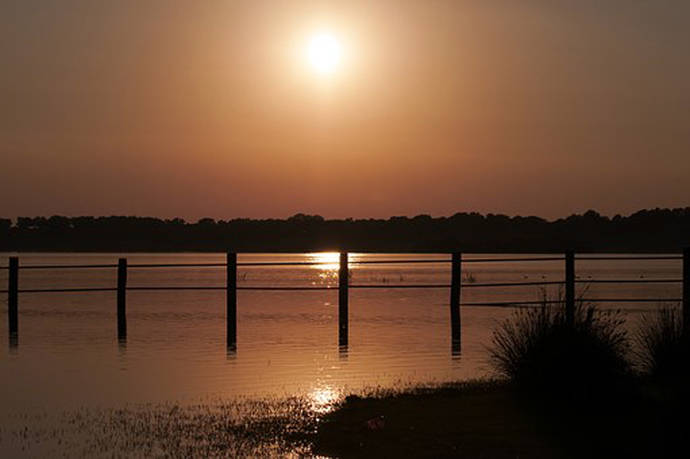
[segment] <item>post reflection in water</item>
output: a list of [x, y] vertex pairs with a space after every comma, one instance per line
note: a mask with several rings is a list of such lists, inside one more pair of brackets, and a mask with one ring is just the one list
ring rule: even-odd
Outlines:
[[338, 349], [339, 351], [339, 359], [343, 360], [347, 360], [348, 356], [349, 349], [347, 344], [343, 345], [339, 345]]
[[451, 342], [451, 356], [453, 360], [459, 360], [461, 356], [461, 344], [460, 340], [452, 339]]
[[18, 335], [15, 333], [10, 333], [9, 338], [9, 348], [12, 353], [16, 353], [18, 350]]
[[127, 348], [127, 341], [126, 337], [119, 337], [117, 341], [118, 343], [118, 352], [122, 355], [126, 354]]
[[226, 359], [229, 360], [235, 360], [237, 357], [237, 345], [233, 343], [234, 344], [227, 345], [226, 350]]

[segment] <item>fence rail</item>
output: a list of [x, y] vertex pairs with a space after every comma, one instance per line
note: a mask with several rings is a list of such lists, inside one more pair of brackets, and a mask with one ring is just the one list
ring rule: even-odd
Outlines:
[[[690, 331], [690, 248], [685, 248], [681, 255], [645, 256], [575, 256], [574, 251], [568, 251], [562, 256], [509, 257], [505, 258], [464, 258], [460, 252], [452, 253], [449, 258], [429, 259], [350, 260], [347, 252], [340, 253], [338, 265], [338, 286], [237, 286], [237, 267], [271, 267], [334, 265], [330, 261], [238, 262], [236, 253], [229, 252], [224, 263], [128, 263], [127, 258], [120, 258], [117, 264], [84, 264], [20, 265], [18, 257], [10, 257], [8, 266], [0, 266], [0, 270], [8, 270], [8, 288], [0, 292], [8, 294], [8, 319], [11, 347], [18, 344], [18, 312], [19, 294], [117, 292], [117, 332], [119, 342], [126, 341], [127, 331], [126, 308], [126, 291], [226, 291], [226, 314], [227, 346], [235, 350], [237, 335], [237, 291], [315, 291], [338, 290], [339, 345], [347, 347], [349, 320], [349, 289], [450, 289], [450, 302], [451, 340], [454, 352], [459, 352], [461, 337], [461, 307], [485, 306], [490, 307], [527, 307], [544, 304], [564, 304], [568, 322], [573, 323], [575, 307], [575, 285], [580, 283], [597, 284], [624, 284], [677, 283], [682, 284], [682, 298], [583, 298], [582, 301], [631, 303], [648, 302], [681, 302], [684, 331]], [[462, 266], [466, 263], [492, 263], [533, 262], [538, 261], [564, 261], [565, 276], [563, 281], [499, 282], [486, 283], [462, 282]], [[450, 284], [349, 284], [349, 265], [451, 264]], [[604, 261], [682, 260], [682, 279], [580, 279], [576, 277], [575, 261]], [[20, 270], [114, 269], [117, 268], [117, 287], [89, 287], [20, 289], [18, 284]], [[183, 268], [202, 267], [226, 268], [226, 285], [204, 286], [127, 286], [127, 272], [132, 269]], [[565, 300], [511, 301], [489, 302], [461, 302], [461, 291], [466, 288], [481, 288], [542, 286], [563, 285], [565, 289]]]

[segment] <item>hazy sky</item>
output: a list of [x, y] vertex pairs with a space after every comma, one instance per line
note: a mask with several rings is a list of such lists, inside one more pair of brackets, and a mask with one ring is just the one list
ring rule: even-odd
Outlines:
[[[189, 218], [284, 217], [301, 211], [331, 217], [382, 217], [419, 214], [448, 215], [462, 210], [557, 217], [594, 208], [606, 214], [625, 213], [646, 207], [690, 206], [690, 3], [686, 0], [568, 0], [380, 1], [372, 2], [282, 1], [2, 0], [0, 10], [0, 216], [118, 214]], [[340, 66], [331, 75], [318, 75], [305, 58], [310, 35], [327, 30], [342, 46]]]

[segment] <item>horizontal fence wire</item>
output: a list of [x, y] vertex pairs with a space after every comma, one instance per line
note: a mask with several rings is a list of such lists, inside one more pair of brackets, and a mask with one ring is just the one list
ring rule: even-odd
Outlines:
[[576, 256], [575, 261], [582, 260], [596, 261], [599, 260], [618, 261], [641, 260], [682, 260], [682, 256], [672, 255], [667, 256], [604, 256]]
[[[126, 291], [217, 291], [228, 290], [225, 286], [147, 286], [143, 287], [127, 287]], [[578, 301], [597, 303], [610, 303], [614, 302], [629, 303], [662, 302], [682, 302], [681, 298], [583, 298]], [[264, 287], [256, 286], [248, 286], [244, 287], [236, 287], [237, 290], [256, 291], [315, 291], [338, 290], [338, 286], [305, 287], [298, 287], [288, 286], [282, 287], [268, 286]], [[42, 293], [105, 292], [117, 291], [117, 288], [107, 287], [97, 287], [93, 288], [66, 288], [44, 289], [19, 289], [17, 293]], [[537, 305], [563, 303], [563, 300], [546, 301], [537, 300], [533, 301], [526, 301], [463, 303], [460, 306], [503, 306], [537, 304]], [[352, 285], [348, 288], [363, 289], [403, 289], [426, 288], [449, 288], [449, 285], [380, 285]], [[6, 294], [9, 290], [0, 290], [1, 294]]]
[[516, 258], [463, 258], [461, 263], [470, 263], [474, 262], [478, 263], [501, 262], [522, 262], [545, 261], [563, 261], [566, 259], [562, 257], [538, 257]]
[[470, 302], [460, 303], [460, 306], [465, 306], [469, 307], [480, 306], [507, 307], [532, 306], [536, 306], [554, 304], [564, 304], [564, 301], [560, 300], [536, 300], [532, 301], [490, 302]]
[[224, 286], [139, 286], [132, 287], [126, 287], [125, 290], [130, 291], [165, 291], [196, 290], [200, 291], [205, 290], [225, 290], [228, 288]]
[[563, 281], [535, 281], [533, 282], [512, 282], [490, 283], [462, 283], [461, 286], [462, 288], [485, 287], [502, 287], [525, 286], [555, 285], [562, 285], [566, 283]]
[[[156, 286], [143, 286], [141, 287], [127, 287], [126, 291], [158, 291], [181, 290], [226, 290], [229, 288], [225, 286]], [[294, 291], [321, 290], [337, 290], [338, 286], [328, 287], [306, 287], [287, 286], [283, 287], [269, 286], [264, 287], [258, 286], [237, 286], [235, 290], [247, 290], [286, 291], [290, 290]]]
[[583, 298], [578, 301], [597, 303], [632, 303], [655, 302], [680, 302], [683, 300], [679, 298]]
[[[349, 260], [347, 265], [387, 264], [432, 264], [451, 263], [452, 259], [395, 259], [393, 260]], [[564, 257], [528, 257], [524, 258], [464, 258], [461, 262], [512, 262], [535, 261], [553, 261], [564, 260]], [[297, 262], [240, 262], [236, 264], [239, 266], [279, 266], [283, 265], [287, 266], [294, 265], [329, 265], [338, 264], [338, 260], [332, 261], [319, 261]]]
[[247, 290], [258, 291], [262, 290], [273, 291], [307, 291], [314, 290], [312, 291], [334, 290], [338, 290], [338, 286], [329, 286], [307, 287], [293, 287], [289, 286], [281, 287], [261, 287], [247, 286], [245, 287], [237, 287], [237, 290]]
[[340, 260], [335, 260], [333, 261], [322, 261], [288, 262], [238, 262], [236, 266], [300, 266], [323, 265], [338, 265]]
[[[411, 289], [420, 288], [424, 289], [441, 288], [450, 288], [450, 284], [352, 284], [347, 287], [353, 289]], [[338, 285], [331, 286], [319, 286], [315, 287], [305, 286], [237, 286], [236, 290], [282, 290], [286, 291], [315, 290], [338, 290]], [[227, 286], [146, 286], [136, 287], [126, 287], [127, 291], [184, 290], [226, 290]], [[20, 293], [48, 293], [71, 292], [104, 291], [116, 291], [118, 288], [58, 288], [56, 289], [21, 289], [17, 291]], [[515, 283], [461, 284], [461, 287], [486, 287], [519, 286], [550, 285], [561, 284], [564, 282], [519, 282]], [[7, 293], [7, 290], [0, 290], [0, 293]]]
[[227, 263], [223, 262], [224, 263], [167, 263], [161, 264], [139, 263], [133, 263], [126, 266], [129, 268], [166, 268], [199, 267], [225, 267]]
[[[403, 259], [401, 260], [349, 260], [348, 265], [391, 264], [435, 264], [450, 263], [451, 259]], [[173, 268], [196, 267], [226, 267], [226, 262], [214, 262], [212, 263], [134, 263], [128, 264], [128, 268]], [[565, 257], [521, 257], [519, 258], [464, 258], [461, 263], [521, 262], [550, 261], [563, 261]], [[575, 260], [588, 261], [606, 260], [613, 261], [642, 260], [681, 260], [683, 256], [622, 256], [618, 257], [606, 256], [577, 256]], [[330, 265], [338, 264], [337, 260], [332, 261], [297, 261], [275, 262], [238, 262], [236, 266], [307, 266]], [[94, 269], [117, 268], [118, 264], [95, 264], [91, 265], [27, 265], [19, 266], [20, 270], [27, 269]], [[0, 266], [0, 270], [8, 270], [9, 266]]]
[[[434, 259], [430, 260], [408, 259], [402, 260], [349, 260], [348, 265], [382, 264], [409, 264], [432, 263], [450, 263], [451, 259], [444, 259], [440, 260]], [[299, 266], [322, 265], [338, 265], [340, 261], [336, 260], [331, 261], [317, 261], [295, 262], [238, 262], [236, 266]]]
[[[41, 289], [20, 289], [16, 291], [19, 293], [57, 293], [80, 292], [102, 292], [117, 291], [117, 288], [107, 287], [97, 287], [93, 288], [63, 288]], [[1, 293], [8, 293], [7, 289], [0, 292]]]
[[609, 279], [576, 279], [574, 283], [589, 283], [596, 284], [619, 283], [682, 283], [682, 279]]
[[119, 266], [116, 264], [95, 264], [93, 265], [27, 265], [22, 265], [18, 266], [18, 270], [23, 270], [30, 269], [28, 270], [51, 269], [97, 269], [116, 268]]
[[375, 289], [379, 288], [384, 289], [388, 288], [391, 289], [403, 289], [426, 288], [450, 288], [450, 284], [353, 284], [348, 286], [348, 288], [353, 289]]
[[[533, 301], [516, 301], [494, 302], [471, 302], [461, 303], [460, 306], [475, 307], [479, 306], [508, 307], [539, 306], [557, 304], [565, 304], [564, 300], [549, 300], [547, 301], [539, 300]], [[622, 299], [594, 298], [588, 299], [578, 299], [578, 301], [596, 303], [642, 303], [653, 302], [657, 303], [670, 302], [680, 302], [682, 299], [672, 298], [665, 298], [661, 299], [657, 298], [645, 299]]]
[[405, 259], [401, 260], [353, 260], [348, 262], [348, 264], [355, 264], [359, 265], [372, 264], [410, 264], [439, 263], [449, 263], [453, 260], [449, 259]]
[[[401, 260], [349, 260], [348, 265], [389, 264], [433, 264], [450, 263], [452, 259], [403, 259]], [[128, 264], [128, 268], [167, 268], [200, 267], [226, 267], [226, 262], [215, 262], [211, 263], [132, 263]], [[338, 264], [338, 260], [332, 261], [311, 261], [261, 262], [238, 262], [236, 266], [302, 266], [333, 265]], [[530, 257], [528, 258], [468, 258], [462, 259], [463, 263], [468, 263], [477, 262], [481, 263], [496, 262], [518, 262], [541, 261], [553, 261], [564, 260], [564, 257]], [[17, 269], [62, 269], [117, 268], [118, 264], [95, 264], [91, 265], [20, 265]], [[0, 266], [0, 269], [5, 270], [10, 268], [7, 266]], [[674, 259], [680, 259], [680, 257], [671, 257]]]
[[[496, 283], [462, 283], [461, 288], [484, 287], [498, 287], [527, 286], [550, 285], [555, 285], [564, 284], [564, 281], [544, 281], [540, 282], [518, 282]], [[451, 284], [351, 284], [348, 288], [450, 288]]]

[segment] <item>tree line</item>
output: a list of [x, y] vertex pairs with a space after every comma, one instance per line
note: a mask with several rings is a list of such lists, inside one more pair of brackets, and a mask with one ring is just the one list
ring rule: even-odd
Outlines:
[[14, 221], [0, 217], [0, 251], [225, 251], [250, 252], [343, 250], [373, 252], [558, 252], [569, 249], [585, 252], [676, 252], [690, 245], [690, 207], [685, 208], [641, 210], [627, 216], [617, 215], [611, 218], [592, 210], [551, 221], [535, 216], [508, 216], [499, 214], [457, 213], [448, 217], [434, 217], [427, 215], [391, 217], [387, 219], [326, 219], [317, 215], [298, 214], [286, 219], [257, 219], [239, 218], [228, 220], [201, 219], [196, 222], [187, 222], [181, 218], [167, 219], [122, 216], [84, 217], [19, 217]]

